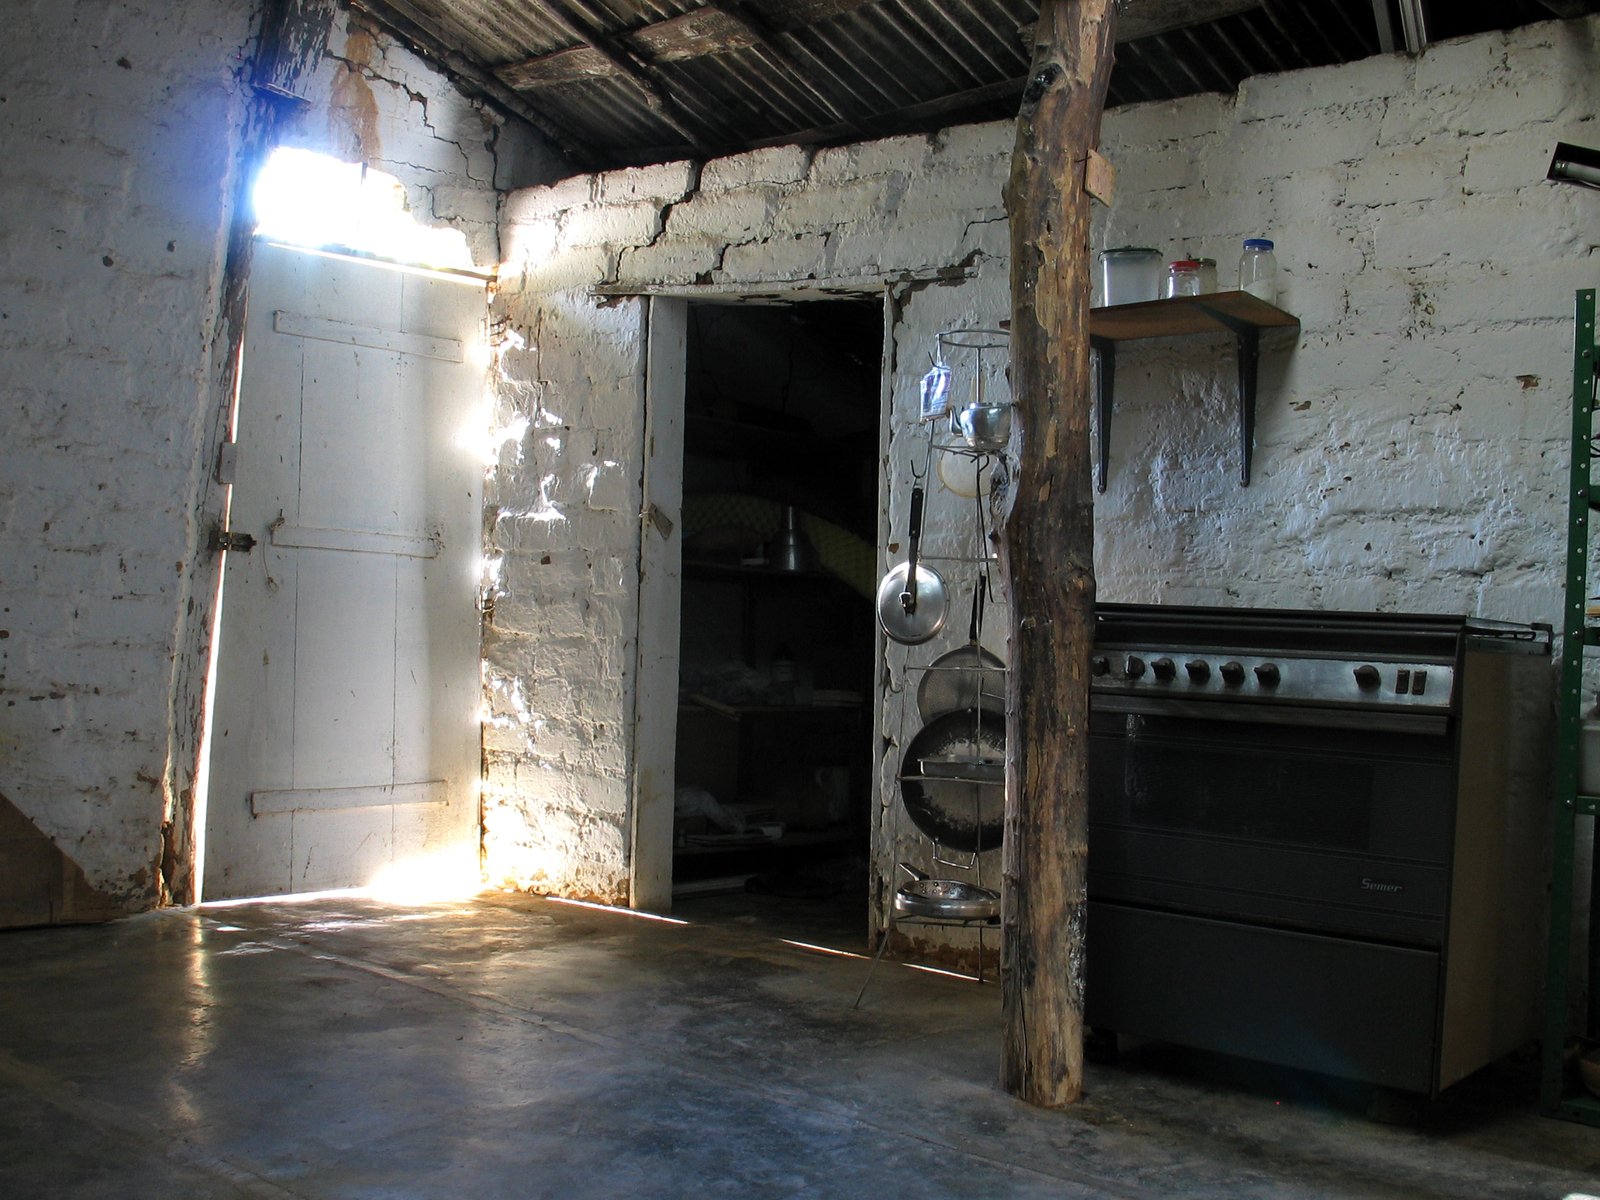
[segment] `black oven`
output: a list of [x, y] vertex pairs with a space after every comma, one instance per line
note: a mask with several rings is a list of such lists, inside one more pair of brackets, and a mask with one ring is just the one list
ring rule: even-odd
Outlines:
[[1541, 741], [1547, 731], [1549, 629], [1450, 618], [1103, 605], [1098, 612], [1091, 696], [1087, 1018], [1095, 1029], [1158, 1038], [1423, 1092], [1435, 1092], [1537, 1031], [1543, 802]]

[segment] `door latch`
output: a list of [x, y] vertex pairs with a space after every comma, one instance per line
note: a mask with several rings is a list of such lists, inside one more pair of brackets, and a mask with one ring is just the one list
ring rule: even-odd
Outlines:
[[258, 542], [252, 534], [235, 532], [216, 527], [212, 532], [211, 547], [214, 552], [231, 551], [250, 552]]

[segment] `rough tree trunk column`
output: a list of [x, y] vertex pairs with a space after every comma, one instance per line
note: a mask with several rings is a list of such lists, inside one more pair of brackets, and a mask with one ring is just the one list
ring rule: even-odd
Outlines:
[[1056, 1108], [1081, 1096], [1086, 856], [1088, 661], [1093, 629], [1093, 508], [1089, 451], [1089, 198], [1083, 187], [1088, 151], [1096, 145], [1112, 54], [1112, 0], [1047, 0], [1042, 4], [1033, 63], [1022, 105], [1006, 198], [1011, 230], [1011, 386], [1015, 404], [1014, 463], [1001, 554], [1009, 589], [1010, 667], [1008, 691], [1003, 933], [1003, 1087], [1028, 1102]]

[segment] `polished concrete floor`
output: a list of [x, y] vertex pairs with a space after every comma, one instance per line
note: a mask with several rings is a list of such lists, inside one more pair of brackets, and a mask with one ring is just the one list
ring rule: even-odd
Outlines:
[[88, 1200], [258, 1198], [807, 1197], [972, 1197], [1483, 1198], [1600, 1196], [1600, 1131], [1536, 1116], [1528, 1062], [1513, 1062], [1472, 1080], [1404, 1126], [1371, 1121], [1362, 1089], [1156, 1047], [1133, 1048], [1118, 1065], [1090, 1067], [1084, 1103], [1059, 1113], [1030, 1109], [997, 1089], [999, 990], [892, 965], [881, 969], [859, 1011], [851, 1008], [867, 964], [777, 941], [759, 912], [734, 898], [686, 906], [694, 922], [677, 925], [526, 897], [487, 896], [470, 902], [404, 907], [354, 897], [158, 913], [107, 926], [0, 934], [0, 1197]]

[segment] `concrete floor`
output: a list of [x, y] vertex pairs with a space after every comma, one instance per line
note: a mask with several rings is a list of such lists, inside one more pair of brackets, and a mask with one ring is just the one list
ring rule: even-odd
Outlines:
[[885, 965], [858, 1011], [850, 1009], [867, 964], [818, 954], [776, 941], [736, 902], [706, 906], [698, 923], [676, 925], [529, 898], [489, 896], [474, 901], [407, 908], [352, 897], [158, 913], [107, 926], [0, 934], [0, 1196], [188, 1200], [222, 1197], [376, 1198], [671, 1197], [1253, 1197], [1564, 1198], [1600, 1191], [1600, 1131], [1536, 1116], [1526, 1060], [1469, 1081], [1407, 1128], [1368, 1121], [1362, 1089], [1156, 1047], [1134, 1048], [1117, 1067], [1091, 1067], [1086, 1101], [1065, 1112], [1032, 1110], [997, 1090], [999, 989]]

